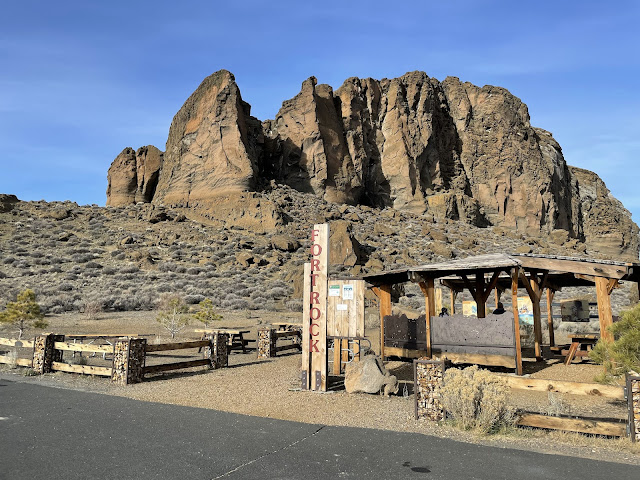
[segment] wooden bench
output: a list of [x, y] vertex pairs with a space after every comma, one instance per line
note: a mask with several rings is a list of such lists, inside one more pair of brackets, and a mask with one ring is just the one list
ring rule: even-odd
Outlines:
[[220, 328], [216, 329], [196, 329], [195, 331], [199, 333], [203, 333], [203, 338], [208, 333], [221, 333], [229, 335], [229, 340], [227, 345], [229, 351], [233, 349], [242, 349], [242, 353], [247, 353], [246, 347], [248, 343], [255, 341], [255, 340], [244, 339], [244, 334], [250, 333], [250, 330], [233, 329], [224, 328]]
[[590, 352], [601, 336], [598, 334], [570, 334], [571, 344], [567, 350], [561, 350], [561, 354], [566, 356], [564, 361], [565, 365], [570, 365], [575, 356], [586, 358], [588, 358]]

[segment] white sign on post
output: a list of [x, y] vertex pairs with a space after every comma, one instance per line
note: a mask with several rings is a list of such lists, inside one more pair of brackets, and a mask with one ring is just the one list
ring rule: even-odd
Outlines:
[[329, 285], [329, 297], [339, 297], [340, 295], [340, 285]]
[[354, 289], [353, 285], [343, 285], [342, 292], [342, 296], [343, 300], [353, 300], [354, 296]]

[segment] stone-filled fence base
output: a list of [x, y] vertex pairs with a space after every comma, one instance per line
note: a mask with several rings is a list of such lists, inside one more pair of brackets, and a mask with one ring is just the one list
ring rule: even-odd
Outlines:
[[217, 369], [229, 366], [228, 365], [228, 357], [229, 351], [228, 347], [229, 335], [226, 333], [215, 332], [211, 333], [206, 333], [202, 339], [209, 340], [209, 345], [205, 350], [205, 356], [210, 359], [210, 369]]
[[443, 384], [445, 371], [447, 367], [447, 361], [443, 361], [420, 359], [414, 360], [414, 381], [415, 403], [415, 419], [428, 419], [434, 421], [439, 421], [445, 419], [445, 412], [441, 402], [437, 390]]
[[257, 359], [263, 359], [268, 358], [276, 356], [276, 344], [277, 342], [276, 329], [268, 327], [258, 328], [257, 339]]

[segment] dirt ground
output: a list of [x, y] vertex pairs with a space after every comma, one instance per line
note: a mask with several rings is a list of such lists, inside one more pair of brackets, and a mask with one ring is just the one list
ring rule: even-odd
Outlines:
[[[640, 464], [640, 448], [625, 439], [616, 440], [590, 437], [585, 435], [517, 429], [500, 435], [479, 436], [444, 425], [414, 420], [413, 376], [411, 363], [389, 361], [386, 366], [401, 382], [399, 395], [388, 397], [373, 395], [349, 395], [340, 388], [340, 378], [334, 378], [330, 392], [323, 394], [299, 391], [300, 355], [292, 352], [269, 360], [258, 361], [254, 349], [245, 354], [234, 349], [229, 358], [229, 368], [210, 370], [199, 367], [181, 371], [150, 376], [143, 383], [124, 387], [114, 386], [108, 379], [59, 372], [37, 377], [29, 377], [30, 381], [115, 395], [141, 400], [220, 410], [249, 415], [320, 424], [372, 428], [429, 434], [475, 443], [629, 463]], [[103, 313], [93, 320], [78, 314], [49, 316], [49, 331], [64, 334], [147, 334], [150, 343], [167, 341], [170, 337], [155, 320], [155, 312], [128, 312], [124, 313]], [[546, 414], [550, 408], [562, 409], [562, 413], [599, 418], [626, 418], [626, 405], [622, 402], [589, 396], [559, 395], [550, 398], [546, 393], [513, 390], [513, 407]], [[534, 378], [591, 382], [601, 367], [586, 363], [567, 366], [553, 360], [543, 364], [527, 363], [525, 369]], [[258, 326], [273, 322], [299, 320], [301, 314], [291, 313], [254, 311], [222, 311], [224, 318], [216, 327], [239, 328], [250, 330], [248, 338], [255, 339]], [[198, 339], [200, 335], [195, 330], [203, 327], [192, 323], [179, 334], [179, 340]], [[181, 351], [174, 359], [164, 358], [165, 363], [199, 356], [197, 349]], [[65, 361], [110, 366], [98, 356], [83, 360], [65, 357]], [[379, 332], [369, 328], [367, 332], [375, 351], [379, 350]], [[4, 373], [19, 375], [19, 371], [3, 368]]]

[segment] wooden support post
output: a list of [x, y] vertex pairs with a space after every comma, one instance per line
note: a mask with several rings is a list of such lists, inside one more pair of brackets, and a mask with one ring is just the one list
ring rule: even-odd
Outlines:
[[430, 359], [432, 355], [431, 348], [431, 317], [436, 315], [435, 297], [434, 278], [429, 278], [424, 282], [420, 282], [419, 284], [425, 299], [425, 310], [426, 332], [426, 346], [427, 344], [426, 356]]
[[549, 339], [550, 347], [554, 347], [555, 345], [554, 331], [553, 314], [553, 307], [552, 305], [555, 293], [555, 291], [549, 288], [548, 288], [546, 292], [547, 302], [548, 329], [549, 333]]
[[451, 293], [450, 300], [450, 315], [454, 315], [455, 313], [455, 305], [457, 293], [455, 290], [450, 288], [450, 295]]
[[533, 309], [534, 335], [536, 361], [542, 361], [542, 341], [540, 300], [541, 294], [540, 287], [536, 279], [532, 277], [530, 284], [534, 294], [531, 298]]
[[486, 318], [486, 299], [484, 296], [485, 287], [484, 274], [481, 272], [476, 272], [475, 300], [477, 307], [477, 318]]
[[341, 342], [339, 338], [335, 338], [333, 341], [334, 354], [333, 361], [333, 369], [332, 373], [337, 376], [341, 374]]
[[500, 302], [500, 298], [501, 294], [499, 287], [494, 290], [495, 294], [495, 309], [498, 309], [498, 306]]
[[598, 313], [600, 324], [600, 332], [602, 340], [613, 341], [613, 336], [608, 329], [612, 324], [612, 313], [609, 289], [609, 282], [607, 278], [599, 277], [595, 277], [598, 309]]
[[519, 268], [515, 267], [512, 271], [512, 306], [514, 317], [514, 331], [516, 355], [516, 371], [517, 375], [523, 375], [522, 362], [522, 357], [520, 333], [519, 319], [518, 304], [517, 300], [518, 296], [518, 288]]
[[380, 343], [381, 341], [380, 356], [383, 362], [385, 358], [384, 351], [384, 346], [385, 342], [384, 337], [384, 317], [392, 314], [392, 310], [391, 303], [391, 285], [384, 285], [379, 288], [379, 301], [380, 323]]

